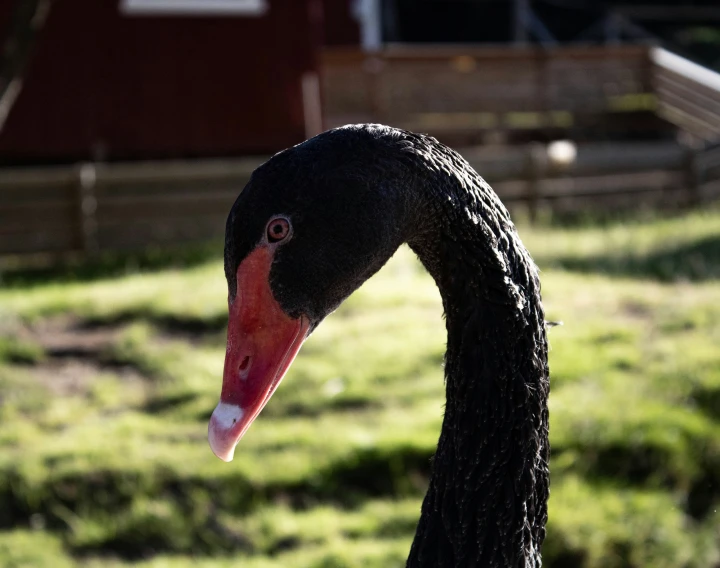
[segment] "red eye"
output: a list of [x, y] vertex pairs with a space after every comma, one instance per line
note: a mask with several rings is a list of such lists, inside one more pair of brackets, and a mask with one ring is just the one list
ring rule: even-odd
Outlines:
[[290, 234], [290, 225], [288, 220], [282, 217], [278, 217], [270, 221], [267, 227], [267, 237], [269, 242], [278, 242], [284, 240]]

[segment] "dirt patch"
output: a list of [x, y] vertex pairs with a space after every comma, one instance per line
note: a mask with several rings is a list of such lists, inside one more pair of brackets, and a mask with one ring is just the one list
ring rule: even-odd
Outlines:
[[82, 326], [80, 322], [71, 318], [54, 318], [43, 321], [32, 327], [31, 331], [34, 339], [42, 346], [48, 358], [63, 359], [96, 360], [112, 345], [122, 331], [121, 326], [103, 327], [96, 326], [91, 328]]
[[[35, 366], [31, 372], [37, 381], [47, 387], [51, 393], [62, 396], [83, 395], [89, 391], [99, 375], [108, 371], [95, 363], [69, 358], [57, 360], [51, 358]], [[130, 367], [113, 369], [112, 374], [121, 378], [125, 381], [144, 381], [143, 376]]]
[[652, 314], [652, 307], [638, 301], [628, 300], [621, 303], [620, 310], [623, 315], [631, 319], [640, 320], [646, 320], [650, 318]]
[[74, 332], [88, 332], [98, 330], [122, 330], [128, 325], [139, 322], [150, 324], [155, 332], [153, 340], [161, 343], [165, 343], [179, 340], [184, 341], [192, 345], [200, 345], [210, 343], [224, 342], [226, 334], [227, 318], [225, 314], [213, 318], [181, 317], [174, 315], [163, 315], [151, 314], [141, 311], [130, 311], [116, 315], [109, 319], [84, 319], [76, 323], [73, 327]]
[[[125, 381], [153, 382], [155, 378], [140, 356], [136, 361], [133, 353], [127, 354], [124, 344], [129, 327], [137, 320], [98, 322], [70, 315], [44, 318], [31, 324], [16, 320], [0, 329], [0, 335], [13, 337], [21, 344], [32, 347], [32, 356], [6, 360], [26, 366], [27, 371], [54, 394], [67, 395], [81, 395], [88, 392], [100, 374], [111, 374]], [[224, 332], [215, 331], [211, 333], [206, 330], [179, 325], [171, 325], [167, 327], [153, 325], [152, 343], [162, 348], [163, 344], [183, 342], [193, 346], [205, 344], [213, 344], [224, 341]]]
[[59, 395], [81, 395], [88, 392], [99, 374], [111, 373], [125, 381], [144, 381], [144, 376], [131, 365], [117, 363], [106, 357], [123, 331], [125, 326], [85, 327], [79, 319], [69, 317], [47, 318], [30, 326], [24, 326], [16, 331], [18, 337], [39, 344], [45, 355], [43, 359], [32, 366], [31, 371], [33, 376], [53, 393]]

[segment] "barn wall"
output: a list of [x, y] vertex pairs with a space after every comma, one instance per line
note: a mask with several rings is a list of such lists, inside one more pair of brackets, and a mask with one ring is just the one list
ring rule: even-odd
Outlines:
[[323, 45], [328, 46], [354, 46], [356, 47], [360, 45], [360, 27], [358, 22], [352, 14], [352, 4], [353, 0], [324, 0], [323, 5], [324, 16], [323, 23]]
[[[269, 0], [270, 10], [264, 17], [142, 17], [121, 15], [117, 0], [57, 0], [33, 56], [22, 92], [0, 136], [0, 163], [58, 162], [92, 158], [127, 159], [215, 156], [272, 152], [305, 139], [301, 85], [302, 73], [316, 69], [314, 42], [320, 37], [320, 11], [310, 9], [313, 0]], [[0, 31], [5, 27], [11, 2], [0, 7]]]

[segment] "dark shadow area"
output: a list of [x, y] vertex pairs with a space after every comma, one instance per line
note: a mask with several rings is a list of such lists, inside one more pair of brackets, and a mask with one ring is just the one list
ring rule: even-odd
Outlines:
[[709, 472], [700, 478], [694, 481], [688, 492], [685, 509], [693, 519], [702, 521], [710, 515], [714, 511], [717, 506], [718, 496], [720, 496], [720, 475], [716, 476]]
[[551, 267], [586, 273], [594, 272], [612, 275], [651, 279], [667, 282], [682, 280], [697, 281], [711, 280], [720, 278], [720, 228], [718, 234], [687, 244], [656, 250], [646, 255], [631, 255], [625, 256], [613, 254], [600, 255], [592, 257], [557, 257], [546, 263], [540, 262], [542, 268]]
[[[271, 409], [266, 408], [265, 416], [272, 417], [292, 416], [297, 417], [318, 417], [333, 411], [339, 412], [348, 411], [362, 411], [374, 408], [379, 408], [383, 405], [378, 401], [368, 396], [343, 393], [328, 400], [323, 400], [320, 405], [316, 399], [311, 399], [300, 401], [290, 401], [280, 396]], [[210, 413], [201, 416], [201, 421], [209, 420]]]
[[78, 328], [86, 330], [99, 329], [110, 327], [116, 327], [141, 321], [151, 324], [160, 332], [173, 338], [186, 340], [192, 342], [201, 340], [208, 334], [222, 332], [227, 328], [227, 314], [223, 313], [209, 317], [184, 316], [171, 314], [161, 314], [149, 313], [145, 307], [129, 309], [114, 313], [108, 316], [89, 316], [84, 318]]
[[327, 504], [347, 509], [359, 508], [370, 498], [393, 498], [422, 495], [426, 490], [431, 468], [433, 453], [431, 449], [409, 446], [403, 446], [391, 450], [376, 448], [359, 449], [340, 460], [326, 466], [311, 477], [295, 483], [269, 485], [259, 491], [257, 487], [240, 500], [234, 495], [236, 513], [248, 512], [255, 506], [267, 502], [282, 502], [297, 510], [306, 510], [321, 504]]
[[697, 385], [691, 394], [691, 398], [694, 403], [713, 420], [720, 420], [720, 386], [703, 386]]
[[[577, 460], [578, 467], [574, 470], [585, 477], [598, 483], [614, 482], [620, 485], [642, 487], [653, 487], [674, 490], [685, 495], [684, 511], [696, 520], [704, 520], [720, 500], [720, 462], [715, 456], [708, 438], [699, 437], [687, 442], [690, 447], [688, 458], [694, 462], [691, 468], [685, 470], [673, 462], [673, 449], [649, 439], [643, 442], [623, 444], [617, 443], [599, 444], [574, 449], [582, 458]], [[568, 448], [556, 447], [551, 450], [552, 460], [558, 459]]]
[[[195, 477], [167, 468], [129, 469], [125, 471], [97, 468], [57, 474], [32, 485], [19, 468], [9, 466], [0, 471], [0, 529], [30, 525], [34, 515], [42, 518], [47, 530], [63, 535], [70, 533], [66, 512], [82, 511], [97, 518], [110, 514], [116, 519], [116, 530], [94, 542], [70, 547], [76, 556], [108, 554], [127, 560], [149, 557], [162, 552], [206, 554], [220, 554], [230, 551], [253, 551], [256, 544], [241, 533], [217, 522], [220, 514], [243, 515], [272, 502], [283, 502], [297, 510], [304, 510], [321, 503], [350, 508], [362, 505], [369, 497], [381, 497], [418, 495], [425, 491], [431, 464], [432, 450], [408, 446], [390, 451], [376, 448], [361, 449], [322, 469], [314, 477], [294, 482], [258, 486], [238, 471], [228, 470], [225, 477]], [[168, 515], [150, 508], [144, 512], [133, 511], [133, 503], [149, 498], [167, 504], [171, 509]], [[270, 551], [275, 553], [295, 547], [298, 543], [284, 539], [274, 543]], [[415, 524], [414, 518], [412, 523], [393, 527], [396, 533], [411, 532]], [[60, 457], [45, 465], [59, 468], [64, 458]], [[206, 506], [197, 508], [198, 498]]]
[[173, 411], [189, 402], [196, 400], [197, 396], [195, 393], [189, 392], [177, 393], [179, 394], [160, 396], [154, 396], [148, 399], [141, 407], [142, 410], [147, 413], [156, 414]]
[[546, 538], [543, 544], [543, 566], [547, 566], [553, 568], [576, 568], [585, 565], [587, 557], [587, 552], [576, 547], [567, 537], [564, 533], [558, 530], [552, 530], [547, 533]]
[[[48, 530], [61, 535], [70, 534], [65, 511], [83, 511], [98, 518], [111, 513], [117, 520], [117, 529], [94, 542], [70, 547], [77, 556], [112, 553], [116, 557], [131, 560], [166, 552], [192, 552], [200, 555], [225, 553], [231, 551], [263, 551], [275, 553], [299, 546], [294, 536], [263, 545], [237, 530], [217, 521], [223, 515], [246, 515], [269, 503], [283, 503], [295, 510], [307, 510], [321, 503], [350, 509], [360, 506], [369, 498], [421, 495], [425, 490], [432, 463], [432, 448], [405, 446], [394, 449], [370, 448], [359, 449], [324, 467], [311, 477], [300, 480], [259, 485], [236, 470], [228, 469], [223, 476], [189, 476], [169, 468], [148, 466], [122, 471], [91, 467], [83, 471], [61, 473], [63, 456], [45, 464], [59, 472], [31, 485], [20, 467], [8, 465], [0, 473], [0, 528], [29, 526], [33, 515], [41, 515]], [[588, 467], [587, 475], [599, 483], [616, 480], [626, 484], [654, 478], [657, 483], [672, 485], [677, 482], [672, 472], [661, 471], [666, 461], [661, 449], [655, 447], [621, 448], [615, 445], [598, 449], [594, 456], [586, 454], [581, 462]], [[716, 506], [718, 495], [717, 465], [700, 458], [697, 475], [681, 484], [687, 492], [686, 510], [694, 519], [704, 520]], [[550, 566], [580, 566], [586, 553], [564, 541], [562, 530], [549, 531], [546, 563]], [[171, 508], [166, 515], [151, 508], [143, 513], [133, 510], [133, 502], [151, 498]], [[403, 524], [390, 526], [385, 534], [411, 534], [416, 521], [412, 519]], [[628, 543], [620, 537], [612, 546], [624, 547]], [[197, 508], [198, 498], [205, 506]]]
[[167, 248], [148, 248], [142, 251], [122, 252], [103, 252], [91, 257], [75, 257], [63, 259], [43, 259], [33, 262], [21, 260], [15, 265], [8, 263], [0, 264], [0, 287], [23, 287], [49, 283], [72, 282], [84, 282], [128, 275], [140, 272], [149, 272], [173, 268], [186, 268], [199, 265], [210, 261], [222, 259], [223, 251], [223, 244], [218, 242]]

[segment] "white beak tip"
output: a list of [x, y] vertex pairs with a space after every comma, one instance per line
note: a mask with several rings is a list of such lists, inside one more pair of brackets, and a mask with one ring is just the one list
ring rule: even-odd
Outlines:
[[208, 442], [214, 454], [220, 459], [228, 463], [233, 460], [235, 448], [239, 440], [239, 425], [244, 413], [242, 409], [238, 406], [220, 402], [215, 409], [211, 417], [208, 427]]
[[233, 449], [226, 453], [220, 453], [214, 452], [215, 455], [221, 460], [227, 463], [233, 461], [234, 455], [234, 447]]

